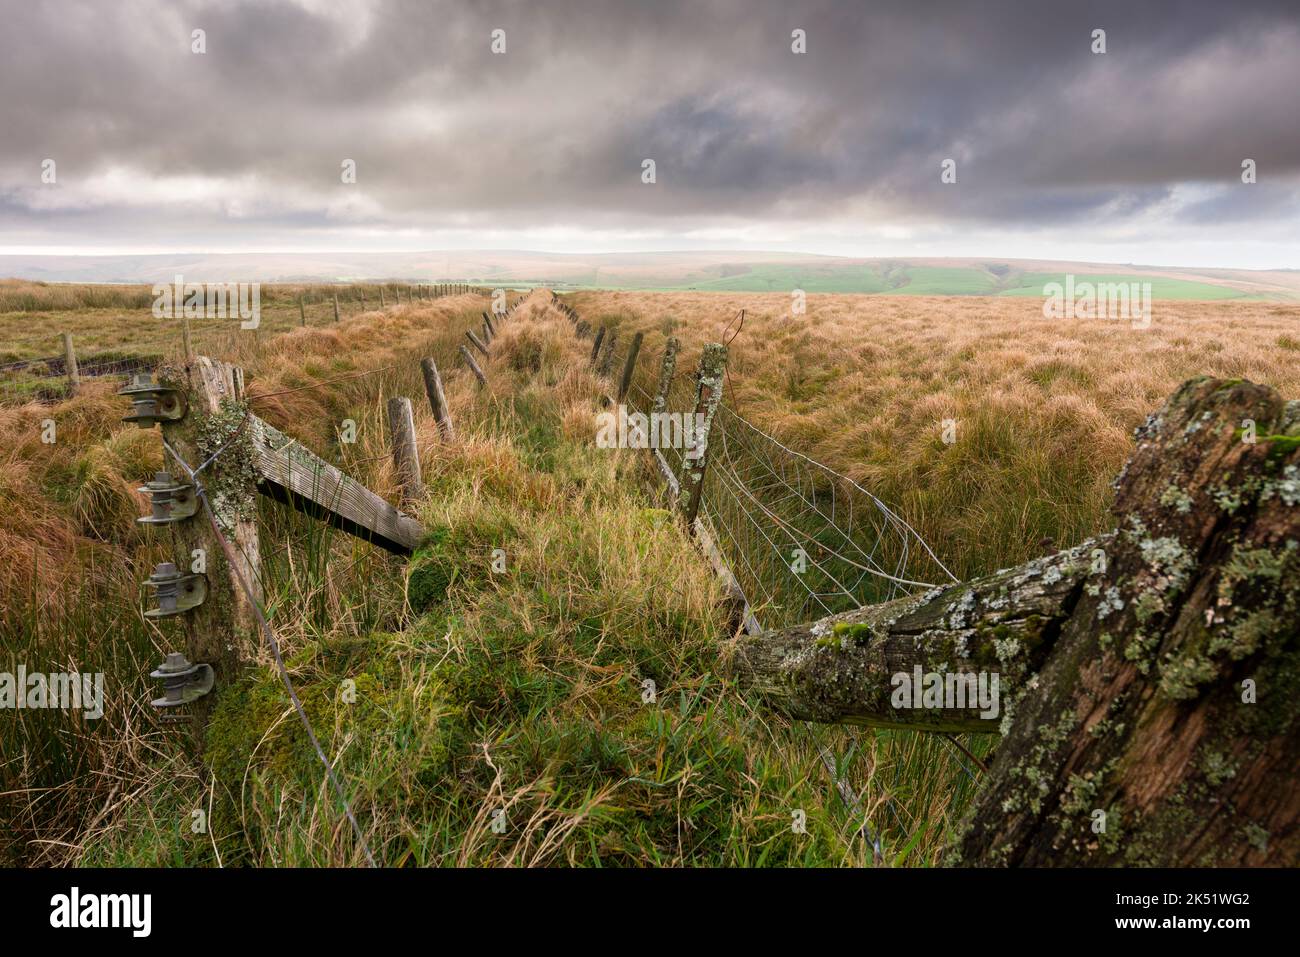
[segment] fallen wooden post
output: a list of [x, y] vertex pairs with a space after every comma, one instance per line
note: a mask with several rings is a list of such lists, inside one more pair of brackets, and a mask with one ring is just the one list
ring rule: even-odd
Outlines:
[[462, 345], [458, 347], [461, 355], [479, 382], [481, 386], [487, 386], [486, 376], [466, 346]]
[[404, 397], [393, 397], [388, 400], [387, 413], [392, 454], [401, 492], [401, 501], [404, 507], [409, 506], [423, 495], [424, 489], [422, 481], [411, 399]]
[[253, 463], [259, 478], [258, 491], [350, 534], [397, 554], [410, 554], [423, 536], [423, 529], [415, 519], [403, 513], [380, 496], [256, 416], [250, 416], [247, 427], [253, 443]]
[[421, 362], [421, 369], [432, 412], [444, 440], [451, 440], [454, 436], [454, 430], [440, 374], [432, 358], [424, 358]]

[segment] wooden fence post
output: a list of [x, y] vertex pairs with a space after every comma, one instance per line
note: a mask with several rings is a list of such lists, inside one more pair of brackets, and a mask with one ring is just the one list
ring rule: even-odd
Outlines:
[[629, 391], [639, 352], [642, 345], [644, 336], [643, 332], [636, 332], [624, 366], [617, 394], [617, 402], [621, 404], [625, 401]]
[[696, 394], [692, 421], [684, 425], [684, 433], [692, 437], [691, 447], [685, 451], [679, 482], [681, 491], [678, 504], [688, 529], [693, 533], [702, 495], [703, 481], [708, 459], [709, 437], [714, 416], [721, 400], [727, 355], [726, 346], [718, 343], [705, 344], [701, 356], [697, 375]]
[[607, 336], [603, 348], [598, 370], [598, 374], [603, 378], [608, 378], [611, 372], [617, 336], [617, 332], [612, 330]]
[[300, 311], [300, 326], [306, 326], [305, 308], [303, 296], [301, 294], [298, 298], [298, 303]]
[[65, 372], [67, 379], [69, 395], [74, 397], [79, 389], [80, 383], [79, 370], [71, 334], [64, 331], [62, 338], [65, 355]]
[[387, 411], [392, 453], [401, 491], [401, 502], [404, 507], [408, 506], [424, 494], [415, 431], [411, 399], [404, 397], [393, 397], [388, 400]]
[[466, 335], [470, 341], [485, 357], [489, 357], [489, 351], [487, 346], [476, 336], [472, 330], [466, 330]]
[[601, 326], [597, 331], [590, 358], [590, 364], [595, 365], [606, 331], [605, 327]]
[[490, 323], [484, 322], [482, 327], [484, 343], [490, 346], [494, 337], [492, 328]]
[[[158, 619], [165, 632], [171, 620], [183, 625], [187, 657], [194, 664], [209, 664], [214, 670], [217, 692], [236, 677], [260, 640], [254, 607], [243, 587], [246, 581], [256, 603], [262, 600], [256, 508], [257, 484], [251, 443], [240, 387], [242, 372], [232, 365], [198, 355], [186, 365], [165, 364], [158, 372], [159, 387], [175, 389], [181, 398], [182, 418], [161, 422], [162, 439], [193, 470], [224, 448], [200, 476], [213, 516], [198, 502], [193, 515], [158, 526], [160, 532], [170, 535], [172, 561], [181, 578], [180, 593], [194, 595], [201, 579], [207, 590], [201, 603], [176, 616]], [[164, 449], [164, 468], [176, 483], [192, 484], [185, 467]], [[200, 734], [215, 698], [209, 694], [189, 704]], [[227, 551], [213, 530], [213, 520], [230, 546]]]
[[668, 397], [675, 371], [676, 357], [681, 344], [676, 337], [669, 337], [666, 341], [656, 393], [653, 400], [651, 413], [662, 413], [666, 409]]
[[492, 323], [491, 319], [485, 310], [481, 314], [485, 325], [494, 336], [497, 331], [496, 326]]
[[462, 345], [458, 347], [461, 355], [482, 386], [487, 386], [487, 381], [485, 375], [466, 346]]
[[340, 319], [340, 314], [337, 291], [333, 296], [333, 301], [334, 321], [337, 323]]
[[384, 288], [381, 286], [379, 290], [380, 304], [382, 309], [386, 308], [386, 305]]
[[454, 430], [440, 374], [433, 359], [425, 357], [421, 362], [421, 369], [430, 406], [442, 436], [446, 440], [454, 439]]

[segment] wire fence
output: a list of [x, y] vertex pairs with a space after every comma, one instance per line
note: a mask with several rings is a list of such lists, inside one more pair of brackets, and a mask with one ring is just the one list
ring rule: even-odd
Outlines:
[[[711, 426], [699, 513], [749, 607], [750, 618], [767, 630], [787, 627], [959, 581], [920, 534], [881, 499], [849, 477], [789, 446], [736, 410], [729, 376]], [[810, 741], [845, 807], [858, 822], [878, 864], [884, 860], [883, 839], [870, 828], [861, 801], [839, 773], [857, 751], [856, 741], [849, 743], [841, 761], [825, 740], [825, 730], [801, 725], [791, 731]], [[653, 348], [643, 349], [633, 370], [626, 400], [629, 414], [655, 412], [665, 337]], [[683, 414], [694, 411], [700, 350], [680, 350], [661, 411]], [[596, 367], [618, 381], [628, 357], [630, 337], [607, 329], [606, 336], [615, 335], [613, 348], [603, 343]], [[951, 762], [954, 772], [974, 783], [969, 750], [953, 736], [944, 736], [945, 750], [932, 752], [936, 759]], [[906, 845], [916, 831], [916, 819], [910, 825], [894, 796], [897, 786], [886, 792], [882, 802]], [[671, 444], [656, 451], [674, 477], [682, 475], [687, 449]]]

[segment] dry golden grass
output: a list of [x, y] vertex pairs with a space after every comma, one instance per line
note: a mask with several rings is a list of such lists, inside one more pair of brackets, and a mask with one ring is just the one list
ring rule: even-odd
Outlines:
[[[593, 292], [566, 297], [585, 320], [619, 325], [624, 341], [633, 329], [647, 332], [642, 364], [656, 368], [665, 335], [677, 335], [686, 349], [677, 374], [690, 374], [701, 342], [721, 340], [740, 309], [746, 310], [744, 326], [731, 344], [728, 393], [724, 402], [792, 446], [845, 473], [899, 508], [960, 576], [1011, 565], [1044, 551], [1043, 538], [1066, 547], [1105, 525], [1110, 483], [1131, 449], [1131, 433], [1183, 380], [1203, 374], [1267, 383], [1289, 397], [1300, 396], [1300, 306], [1263, 303], [1157, 301], [1149, 329], [1135, 329], [1125, 320], [1044, 320], [1037, 298], [808, 296], [806, 315], [792, 315], [789, 295]], [[944, 419], [957, 421], [955, 444], [941, 442]]]

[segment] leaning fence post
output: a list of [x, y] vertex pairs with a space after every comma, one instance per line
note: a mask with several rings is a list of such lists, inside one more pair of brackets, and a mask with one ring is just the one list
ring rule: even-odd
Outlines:
[[335, 292], [333, 296], [333, 301], [334, 321], [337, 323], [340, 319], [339, 305], [337, 292]]
[[412, 403], [408, 397], [393, 397], [388, 400], [387, 409], [392, 454], [401, 492], [401, 501], [404, 507], [408, 506], [422, 495], [423, 489], [414, 425]]
[[682, 430], [692, 438], [684, 455], [679, 483], [681, 491], [678, 501], [682, 516], [692, 535], [701, 502], [704, 475], [708, 460], [709, 437], [714, 415], [721, 401], [727, 354], [726, 346], [718, 343], [709, 343], [703, 348], [697, 375], [696, 395], [692, 419]]
[[476, 336], [472, 330], [466, 330], [466, 335], [470, 341], [485, 357], [489, 357], [489, 351], [486, 345]]
[[483, 334], [484, 343], [490, 346], [493, 340], [493, 331], [490, 323], [485, 321], [482, 328]]
[[624, 366], [617, 395], [617, 402], [622, 404], [625, 400], [629, 391], [639, 352], [643, 342], [644, 334], [638, 331], [635, 335]]
[[[255, 455], [239, 387], [242, 376], [234, 366], [198, 355], [188, 364], [165, 363], [159, 370], [156, 385], [148, 375], [140, 375], [122, 393], [131, 397], [135, 413], [127, 418], [148, 429], [160, 423], [163, 439], [171, 451], [163, 451], [164, 471], [141, 490], [150, 496], [153, 514], [140, 521], [165, 535], [171, 560], [157, 566], [147, 584], [156, 592], [157, 607], [147, 612], [175, 642], [168, 651], [182, 650], [194, 670], [180, 669], [172, 654], [154, 675], [164, 682], [165, 695], [154, 702], [159, 708], [188, 705], [200, 735], [214, 699], [202, 695], [233, 680], [248, 657], [244, 650], [259, 645], [254, 603], [262, 600], [256, 506], [257, 495]], [[212, 513], [200, 501], [190, 472], [220, 451], [198, 478]], [[172, 631], [165, 622], [178, 619], [183, 628]]]
[[455, 435], [440, 374], [432, 358], [425, 358], [420, 362], [427, 395], [430, 403], [431, 409], [444, 440], [451, 440]]
[[482, 386], [487, 386], [487, 381], [485, 375], [466, 346], [460, 345], [459, 350], [461, 355]]
[[604, 338], [606, 333], [606, 328], [602, 325], [597, 331], [590, 358], [590, 362], [593, 366], [595, 364]]
[[80, 381], [78, 365], [71, 334], [64, 331], [62, 338], [65, 355], [65, 372], [67, 379], [69, 395], [76, 395], [79, 389]]
[[665, 411], [668, 397], [675, 371], [677, 353], [680, 347], [680, 341], [675, 337], [669, 337], [666, 341], [656, 393], [653, 400], [651, 413], [661, 413]]

